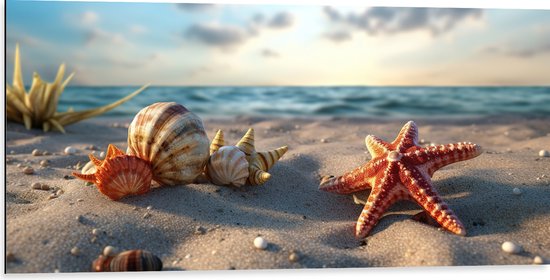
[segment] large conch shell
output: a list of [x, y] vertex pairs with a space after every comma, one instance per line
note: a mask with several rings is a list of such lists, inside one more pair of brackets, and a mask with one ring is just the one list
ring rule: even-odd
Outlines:
[[19, 45], [16, 45], [13, 80], [13, 86], [6, 84], [6, 113], [7, 119], [24, 124], [27, 130], [34, 128], [42, 128], [44, 132], [55, 129], [65, 134], [64, 126], [89, 118], [102, 114], [118, 106], [132, 98], [144, 90], [148, 85], [144, 86], [123, 98], [110, 104], [100, 107], [82, 111], [76, 112], [70, 110], [66, 112], [56, 112], [59, 99], [65, 88], [72, 78], [74, 73], [70, 75], [62, 82], [65, 71], [65, 65], [61, 63], [56, 77], [53, 83], [48, 83], [42, 80], [38, 74], [34, 72], [32, 84], [28, 93], [26, 92], [22, 76], [20, 56], [19, 53]]
[[152, 163], [153, 180], [162, 185], [182, 185], [191, 183], [203, 172], [209, 156], [209, 140], [206, 135], [201, 119], [183, 106], [174, 102], [159, 102], [143, 108], [134, 118], [128, 129], [128, 146], [127, 153], [138, 157]]
[[239, 187], [245, 184], [247, 179], [249, 176], [249, 165], [245, 154], [238, 148], [234, 146], [224, 146], [221, 147], [211, 154], [206, 167], [206, 173], [211, 182], [217, 185], [226, 185]]
[[[236, 145], [245, 155], [249, 166], [249, 175], [247, 180], [247, 184], [254, 185], [259, 185], [268, 181], [271, 176], [267, 171], [287, 152], [288, 148], [287, 145], [274, 150], [262, 152], [256, 152], [254, 141], [254, 131], [251, 127], [247, 132], [243, 137]], [[225, 144], [222, 131], [219, 129], [210, 147], [210, 152], [213, 153]]]

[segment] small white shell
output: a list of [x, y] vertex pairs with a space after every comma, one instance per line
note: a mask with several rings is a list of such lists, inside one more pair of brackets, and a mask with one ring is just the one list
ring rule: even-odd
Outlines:
[[255, 247], [255, 248], [263, 250], [267, 248], [268, 244], [267, 240], [261, 237], [256, 237], [253, 242]]
[[245, 153], [235, 146], [223, 146], [211, 155], [207, 165], [207, 174], [212, 183], [218, 185], [229, 185], [239, 187], [245, 184], [249, 174], [249, 165]]
[[77, 149], [71, 146], [67, 146], [64, 150], [64, 153], [67, 155], [72, 155], [77, 153]]

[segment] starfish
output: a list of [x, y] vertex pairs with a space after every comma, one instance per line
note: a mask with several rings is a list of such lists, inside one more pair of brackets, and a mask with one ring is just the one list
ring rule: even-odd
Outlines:
[[365, 238], [373, 228], [386, 210], [395, 202], [401, 200], [412, 200], [421, 206], [429, 216], [445, 229], [455, 234], [462, 235], [467, 234], [465, 228], [459, 219], [442, 199], [432, 185], [431, 178], [435, 171], [449, 164], [473, 158], [481, 154], [483, 149], [478, 145], [464, 142], [423, 148], [418, 145], [418, 130], [416, 124], [412, 121], [408, 121], [403, 127], [394, 141], [389, 143], [371, 135], [366, 136], [365, 142], [372, 159], [365, 164], [339, 177], [329, 176], [323, 177], [319, 189], [325, 191], [341, 194], [348, 194], [359, 191], [371, 189], [370, 193], [363, 210], [356, 224], [355, 235], [359, 238]]

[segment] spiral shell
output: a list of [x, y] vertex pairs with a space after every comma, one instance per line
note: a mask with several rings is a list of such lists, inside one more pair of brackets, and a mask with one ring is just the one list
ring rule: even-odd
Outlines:
[[135, 116], [128, 129], [128, 154], [137, 156], [151, 163], [154, 180], [162, 185], [181, 185], [191, 183], [202, 173], [207, 162], [209, 154], [209, 141], [206, 135], [201, 119], [181, 105], [174, 102], [159, 102], [144, 108]]
[[245, 155], [240, 149], [234, 146], [223, 146], [212, 154], [207, 164], [207, 175], [211, 181], [213, 183], [217, 185], [229, 185], [239, 187], [245, 184], [249, 174], [249, 165]]
[[156, 256], [150, 252], [145, 250], [128, 250], [120, 253], [114, 256], [109, 256], [101, 255], [92, 263], [92, 270], [96, 272], [111, 272], [134, 271], [158, 271], [162, 270], [162, 261]]
[[79, 173], [73, 172], [73, 175], [81, 179], [95, 184], [100, 192], [113, 200], [117, 200], [129, 195], [140, 195], [150, 191], [152, 176], [151, 167], [149, 163], [135, 156], [127, 155], [110, 144], [108, 154], [103, 161], [99, 160], [92, 155], [89, 156], [92, 163], [96, 169], [94, 173]]

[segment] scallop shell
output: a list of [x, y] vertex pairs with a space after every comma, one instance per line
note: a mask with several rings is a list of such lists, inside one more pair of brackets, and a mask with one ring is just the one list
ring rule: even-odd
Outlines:
[[114, 256], [109, 256], [101, 255], [92, 263], [92, 270], [96, 272], [111, 272], [134, 271], [158, 271], [162, 270], [162, 261], [156, 256], [150, 252], [145, 250], [128, 250], [120, 253]]
[[96, 169], [95, 173], [90, 173], [86, 174], [73, 172], [73, 175], [83, 180], [94, 183], [100, 192], [113, 200], [117, 200], [129, 195], [140, 195], [150, 191], [152, 176], [151, 165], [147, 162], [135, 156], [125, 154], [112, 145], [110, 145], [108, 155], [104, 161], [99, 160], [92, 155], [89, 156]]
[[249, 165], [245, 154], [238, 148], [234, 146], [223, 146], [212, 154], [207, 164], [207, 175], [211, 181], [213, 183], [217, 185], [229, 185], [239, 187], [245, 184], [249, 174]]
[[135, 116], [128, 129], [128, 154], [137, 156], [151, 163], [153, 172], [153, 180], [162, 185], [181, 185], [191, 183], [202, 173], [209, 157], [209, 141], [206, 135], [201, 119], [183, 106], [173, 102], [159, 102], [144, 108]]

